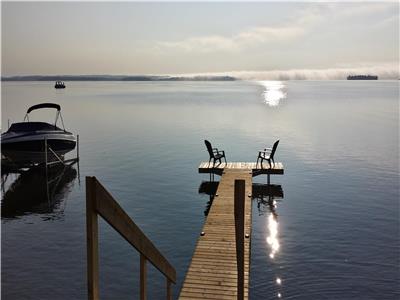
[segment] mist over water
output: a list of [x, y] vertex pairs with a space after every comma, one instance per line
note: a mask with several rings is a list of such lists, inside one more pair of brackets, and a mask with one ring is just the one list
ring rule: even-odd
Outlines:
[[399, 63], [394, 61], [393, 63], [379, 64], [374, 64], [363, 66], [352, 67], [348, 66], [342, 67], [337, 67], [322, 69], [313, 69], [309, 68], [299, 69], [277, 70], [259, 71], [235, 71], [197, 74], [186, 74], [180, 75], [188, 77], [197, 75], [207, 76], [231, 76], [238, 79], [245, 80], [263, 81], [268, 80], [272, 81], [277, 80], [277, 81], [296, 80], [346, 80], [348, 75], [377, 75], [379, 79], [388, 80], [397, 80], [400, 78]]

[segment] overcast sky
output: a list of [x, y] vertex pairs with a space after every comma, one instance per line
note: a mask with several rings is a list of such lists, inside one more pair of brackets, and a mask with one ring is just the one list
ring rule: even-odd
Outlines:
[[2, 2], [2, 75], [53, 74], [170, 74], [228, 72], [236, 71], [259, 72], [281, 70], [317, 70], [364, 67], [398, 73], [399, 65], [399, 2], [359, 3], [283, 3], [271, 2], [243, 3], [160, 3], [128, 2], [113, 3], [109, 2], [27, 2]]

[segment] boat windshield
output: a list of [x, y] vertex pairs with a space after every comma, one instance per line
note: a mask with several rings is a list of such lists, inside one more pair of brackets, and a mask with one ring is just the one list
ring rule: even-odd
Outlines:
[[22, 122], [18, 123], [13, 123], [9, 129], [9, 131], [16, 132], [30, 131], [47, 130], [62, 130], [54, 125], [48, 124], [50, 123], [40, 122]]

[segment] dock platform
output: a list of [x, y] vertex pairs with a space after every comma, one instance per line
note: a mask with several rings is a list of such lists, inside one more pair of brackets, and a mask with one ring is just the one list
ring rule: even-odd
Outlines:
[[228, 169], [241, 170], [247, 170], [252, 172], [252, 177], [264, 174], [269, 175], [284, 175], [284, 168], [282, 162], [276, 162], [271, 168], [268, 163], [262, 163], [264, 164], [253, 162], [228, 162], [218, 163], [214, 165], [209, 162], [201, 162], [199, 166], [199, 173], [208, 173], [213, 174], [222, 175], [223, 171]]
[[235, 180], [245, 180], [244, 230], [246, 237], [244, 241], [244, 299], [248, 299], [251, 244], [251, 213], [252, 177], [262, 174], [283, 174], [283, 163], [276, 163], [272, 169], [269, 165], [261, 167], [255, 163], [231, 162], [214, 165], [204, 161], [199, 167], [199, 173], [206, 173], [222, 175], [211, 207], [201, 233], [180, 293], [179, 299], [237, 299], [238, 289], [238, 267], [237, 262], [234, 205], [234, 190]]

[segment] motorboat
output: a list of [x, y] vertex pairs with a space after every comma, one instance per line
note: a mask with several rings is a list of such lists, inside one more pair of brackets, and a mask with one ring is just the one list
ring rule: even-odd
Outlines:
[[[36, 164], [44, 162], [49, 157], [48, 153], [53, 154], [55, 153], [59, 158], [63, 159], [64, 155], [74, 149], [76, 145], [76, 138], [72, 133], [65, 130], [64, 123], [62, 118], [60, 105], [53, 103], [42, 103], [30, 107], [27, 111], [23, 122], [13, 123], [7, 131], [1, 135], [1, 144], [2, 156], [14, 163], [19, 164]], [[33, 122], [29, 121], [29, 115], [32, 111], [44, 108], [53, 108], [57, 110], [56, 117], [54, 125], [44, 122]], [[60, 118], [63, 128], [57, 127], [57, 122]], [[47, 152], [45, 147], [46, 143], [48, 147]]]
[[65, 83], [62, 81], [56, 81], [55, 86], [56, 89], [61, 89], [65, 88]]

